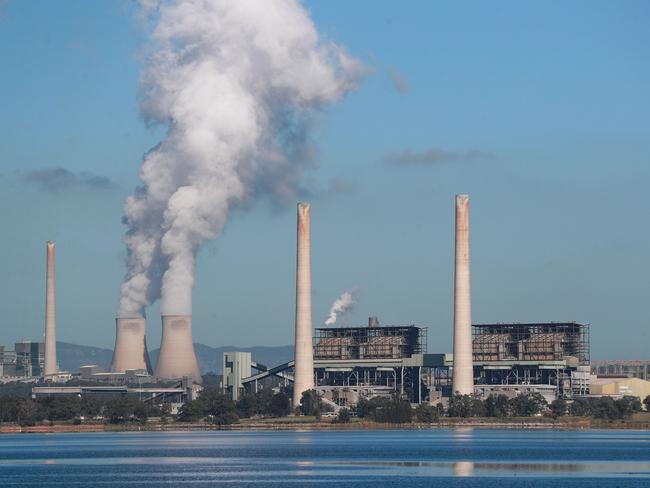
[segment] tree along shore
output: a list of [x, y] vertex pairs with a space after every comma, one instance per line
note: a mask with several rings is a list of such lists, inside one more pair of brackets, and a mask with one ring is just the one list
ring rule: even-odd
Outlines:
[[[144, 402], [130, 396], [103, 398], [88, 396], [55, 396], [33, 399], [28, 396], [0, 395], [0, 431], [8, 432], [118, 430], [239, 429], [287, 429], [304, 428], [323, 429], [346, 428], [382, 428], [397, 425], [406, 428], [421, 426], [452, 427], [463, 425], [482, 427], [545, 428], [648, 428], [648, 418], [641, 412], [641, 403], [637, 397], [626, 397], [615, 400], [609, 397], [589, 398], [578, 398], [572, 401], [557, 400], [549, 405], [537, 392], [510, 398], [500, 395], [483, 399], [473, 395], [455, 395], [449, 399], [447, 406], [423, 404], [413, 408], [408, 401], [398, 396], [361, 399], [353, 409], [341, 408], [335, 416], [332, 406], [323, 400], [315, 390], [304, 392], [299, 407], [292, 412], [288, 392], [275, 392], [268, 389], [242, 395], [238, 402], [233, 402], [215, 386], [206, 387], [198, 398], [186, 404], [176, 413], [172, 414], [171, 404]], [[650, 397], [643, 402], [648, 406]]]

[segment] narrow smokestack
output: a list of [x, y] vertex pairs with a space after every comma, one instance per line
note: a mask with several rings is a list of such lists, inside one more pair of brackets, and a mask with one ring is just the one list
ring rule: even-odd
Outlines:
[[45, 343], [44, 376], [56, 374], [58, 370], [57, 366], [56, 347], [56, 318], [55, 295], [55, 245], [53, 241], [48, 241], [46, 247], [46, 301], [45, 334]]
[[133, 317], [118, 317], [116, 320], [116, 338], [114, 352], [111, 367], [111, 371], [116, 372], [123, 372], [127, 370], [145, 370], [152, 374], [152, 370], [147, 349], [145, 333], [146, 329], [146, 321], [144, 317], [140, 316]]
[[473, 377], [472, 338], [471, 327], [471, 294], [469, 240], [469, 197], [465, 195], [456, 195], [455, 279], [454, 288], [454, 335], [453, 358], [453, 391], [462, 394], [474, 394]]
[[296, 282], [296, 308], [295, 331], [295, 365], [293, 403], [295, 408], [300, 404], [302, 393], [314, 387], [314, 375], [312, 337], [311, 273], [310, 209], [310, 204], [302, 202], [298, 204], [297, 213], [297, 259]]
[[197, 383], [201, 383], [201, 377], [192, 342], [192, 315], [162, 315], [162, 337], [160, 350], [155, 372], [155, 376], [164, 379], [176, 379], [186, 376], [190, 377]]

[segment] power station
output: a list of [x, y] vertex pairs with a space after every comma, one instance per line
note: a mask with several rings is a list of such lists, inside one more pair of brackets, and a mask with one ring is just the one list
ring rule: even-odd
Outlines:
[[[428, 352], [427, 327], [420, 325], [382, 325], [377, 317], [370, 317], [366, 326], [312, 328], [311, 207], [306, 201], [297, 204], [294, 360], [269, 368], [255, 362], [248, 352], [225, 353], [223, 387], [234, 400], [245, 390], [257, 390], [264, 386], [282, 387], [293, 392], [293, 406], [298, 406], [304, 391], [315, 389], [336, 408], [357, 404], [359, 399], [397, 394], [413, 403], [442, 401], [455, 393], [485, 396], [495, 393], [513, 395], [533, 391], [541, 392], [548, 400], [588, 395], [590, 386], [590, 357], [589, 325], [575, 322], [472, 324], [469, 196], [461, 194], [455, 196], [455, 236], [453, 326], [453, 354]], [[116, 319], [116, 336], [110, 372], [104, 373], [96, 365], [84, 368], [84, 377], [100, 381], [121, 381], [128, 384], [147, 378], [201, 384], [201, 375], [192, 340], [192, 315], [163, 315], [161, 344], [156, 365], [152, 368], [146, 343], [146, 320], [144, 315], [121, 316]], [[45, 343], [17, 343], [14, 351], [0, 350], [1, 372], [54, 379], [63, 377], [57, 365], [56, 344], [55, 245], [48, 240], [46, 251]]]
[[309, 208], [305, 203], [298, 206], [298, 216], [295, 360], [270, 368], [266, 368], [241, 380], [241, 388], [254, 391], [265, 385], [294, 386], [293, 404], [298, 406], [302, 392], [314, 387], [326, 401], [337, 407], [353, 405], [361, 398], [399, 394], [413, 403], [442, 401], [454, 394], [487, 396], [493, 393], [513, 395], [537, 390], [548, 399], [582, 396], [589, 393], [589, 325], [576, 323], [516, 324], [472, 324], [469, 195], [458, 194], [455, 198], [455, 247], [453, 353], [429, 353], [427, 349], [427, 327], [412, 325], [380, 325], [377, 317], [370, 317], [367, 326], [318, 328], [308, 336], [311, 331], [311, 267], [309, 257]]

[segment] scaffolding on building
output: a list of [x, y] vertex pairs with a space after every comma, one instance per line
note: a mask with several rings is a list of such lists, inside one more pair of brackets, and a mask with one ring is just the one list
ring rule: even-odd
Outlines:
[[475, 384], [480, 387], [521, 387], [525, 388], [535, 385], [547, 393], [551, 392], [558, 398], [567, 398], [586, 395], [589, 391], [589, 374], [590, 346], [589, 325], [572, 322], [553, 323], [473, 324], [473, 352]]
[[564, 323], [527, 323], [505, 324], [479, 324], [473, 325], [473, 355], [474, 361], [507, 361], [511, 360], [526, 361], [558, 361], [575, 359], [579, 365], [588, 365], [590, 360], [589, 353], [590, 349], [589, 324], [582, 324], [574, 322]]
[[355, 359], [400, 359], [417, 354], [427, 353], [427, 327], [404, 326], [352, 327], [330, 328], [315, 328], [314, 345], [314, 359], [350, 360]]

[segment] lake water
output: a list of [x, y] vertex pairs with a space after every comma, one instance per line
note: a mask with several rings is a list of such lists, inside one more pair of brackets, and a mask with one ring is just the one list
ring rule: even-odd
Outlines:
[[650, 487], [650, 432], [626, 431], [536, 431], [458, 428], [451, 430], [436, 430], [277, 432], [164, 432], [0, 435], [0, 487], [42, 487], [53, 486], [74, 487], [109, 486], [114, 487], [191, 486], [304, 486], [369, 487], [373, 486], [410, 487], [438, 486], [453, 487], [549, 487], [553, 486]]

